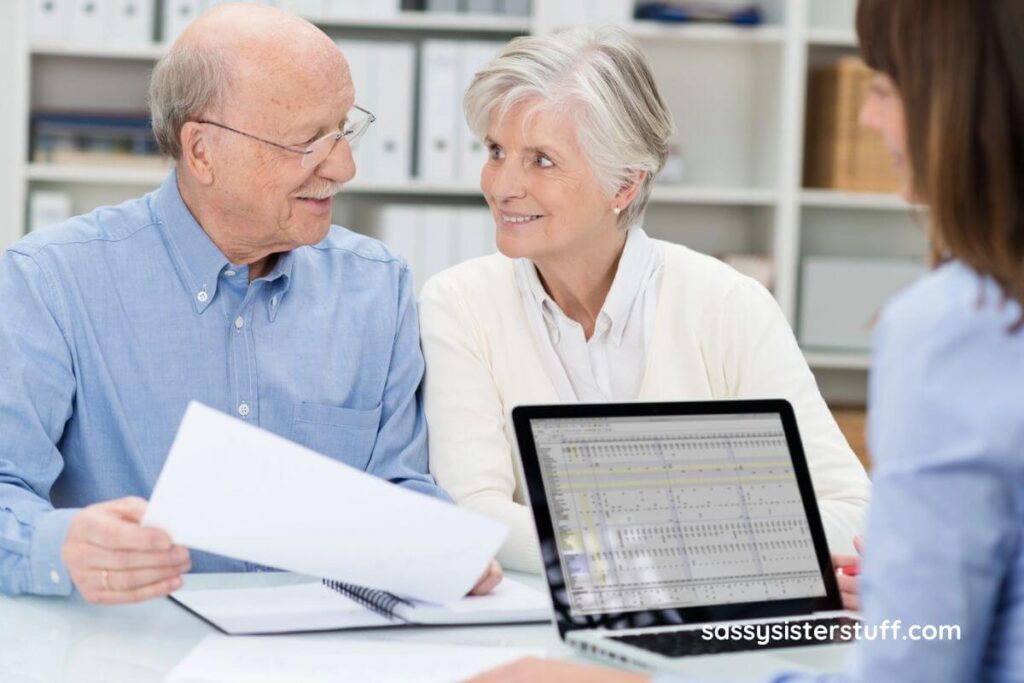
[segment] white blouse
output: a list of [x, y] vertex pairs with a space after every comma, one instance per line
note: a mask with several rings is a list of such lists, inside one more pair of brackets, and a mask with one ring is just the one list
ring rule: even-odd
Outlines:
[[516, 280], [534, 339], [541, 351], [541, 358], [562, 400], [585, 402], [616, 402], [636, 400], [639, 391], [653, 328], [664, 256], [662, 249], [637, 225], [629, 230], [612, 285], [595, 322], [594, 332], [588, 341], [585, 337], [583, 327], [565, 314], [544, 288], [534, 264], [526, 258], [516, 260]]

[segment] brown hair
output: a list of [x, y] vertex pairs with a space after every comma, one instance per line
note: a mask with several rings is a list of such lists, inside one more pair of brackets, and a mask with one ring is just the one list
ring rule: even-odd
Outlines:
[[[933, 264], [954, 258], [993, 278], [1007, 297], [1024, 304], [1024, 3], [1019, 0], [860, 0], [857, 13], [857, 28], [863, 58], [870, 67], [892, 78], [903, 101], [909, 163], [914, 173], [914, 191], [931, 209], [931, 243]], [[1024, 327], [1024, 316], [1014, 327]]]

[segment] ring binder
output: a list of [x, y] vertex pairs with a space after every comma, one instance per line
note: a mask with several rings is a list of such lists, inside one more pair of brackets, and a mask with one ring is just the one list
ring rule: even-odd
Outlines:
[[407, 624], [415, 623], [396, 613], [395, 608], [399, 605], [413, 607], [412, 603], [389, 592], [328, 579], [322, 579], [323, 585], [346, 596], [372, 611], [387, 618], [400, 621]]

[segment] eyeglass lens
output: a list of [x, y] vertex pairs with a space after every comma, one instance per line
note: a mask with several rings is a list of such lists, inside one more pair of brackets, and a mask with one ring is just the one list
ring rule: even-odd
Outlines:
[[356, 143], [364, 134], [372, 121], [371, 117], [357, 109], [352, 109], [348, 120], [341, 129], [325, 135], [313, 142], [307, 149], [307, 153], [303, 156], [302, 163], [303, 168], [312, 168], [317, 166], [327, 158], [341, 138], [345, 138], [350, 146], [354, 147]]

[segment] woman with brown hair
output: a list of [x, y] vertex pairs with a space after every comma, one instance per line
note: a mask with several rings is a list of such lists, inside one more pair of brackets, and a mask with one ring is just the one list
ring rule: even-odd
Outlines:
[[[890, 301], [876, 331], [870, 391], [869, 439], [875, 464], [861, 590], [866, 630], [889, 622], [888, 636], [859, 642], [848, 672], [827, 680], [962, 682], [1021, 680], [1024, 664], [1024, 418], [1020, 397], [1024, 381], [1024, 20], [1022, 0], [860, 0], [856, 24], [864, 58], [878, 73], [861, 115], [862, 123], [881, 132], [904, 181], [904, 198], [928, 206], [934, 271]], [[643, 676], [538, 660], [525, 660], [485, 676], [486, 681], [640, 681]], [[772, 677], [776, 681], [806, 680], [798, 674]], [[932, 628], [954, 627], [928, 641]]]

